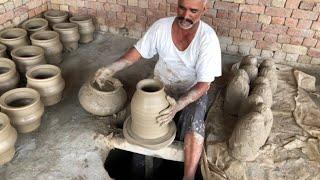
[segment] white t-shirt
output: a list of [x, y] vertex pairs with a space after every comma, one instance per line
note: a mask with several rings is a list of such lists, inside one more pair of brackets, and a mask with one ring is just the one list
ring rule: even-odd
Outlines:
[[143, 58], [149, 59], [158, 53], [159, 57], [154, 70], [154, 78], [160, 80], [165, 86], [166, 92], [173, 96], [178, 97], [184, 94], [198, 82], [212, 82], [216, 77], [221, 76], [221, 51], [218, 38], [214, 30], [204, 22], [200, 21], [197, 31], [192, 41], [184, 51], [180, 51], [173, 42], [171, 34], [173, 24], [175, 17], [161, 18], [153, 24], [139, 41], [134, 46]]

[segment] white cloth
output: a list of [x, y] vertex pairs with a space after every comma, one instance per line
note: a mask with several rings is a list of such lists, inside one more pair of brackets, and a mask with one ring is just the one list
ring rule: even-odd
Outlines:
[[212, 28], [204, 22], [200, 21], [197, 31], [192, 41], [184, 51], [180, 51], [173, 42], [171, 34], [173, 24], [175, 17], [168, 17], [160, 19], [153, 24], [139, 41], [133, 46], [136, 48], [143, 58], [149, 59], [158, 53], [159, 57], [154, 70], [154, 77], [164, 83], [167, 93], [176, 97], [185, 93], [198, 82], [212, 82], [214, 78], [221, 75], [221, 52], [218, 37]]

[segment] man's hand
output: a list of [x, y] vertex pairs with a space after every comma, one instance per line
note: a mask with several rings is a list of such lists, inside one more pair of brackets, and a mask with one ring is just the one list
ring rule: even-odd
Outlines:
[[169, 103], [169, 107], [165, 109], [160, 112], [158, 117], [156, 119], [158, 124], [159, 122], [160, 126], [166, 125], [171, 122], [175, 115], [179, 110], [178, 106], [176, 102], [172, 97], [168, 96], [167, 95], [167, 100]]
[[113, 72], [114, 71], [110, 70], [111, 69], [107, 67], [103, 67], [99, 69], [98, 69], [95, 74], [94, 79], [94, 81], [98, 83], [99, 87], [102, 87], [107, 79], [112, 76], [113, 76]]

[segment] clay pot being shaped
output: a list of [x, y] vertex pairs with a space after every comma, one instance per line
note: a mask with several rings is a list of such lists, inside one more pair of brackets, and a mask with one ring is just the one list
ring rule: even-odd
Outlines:
[[54, 30], [59, 33], [61, 42], [62, 42], [63, 46], [65, 51], [70, 52], [76, 50], [78, 47], [78, 42], [80, 38], [79, 30], [78, 29], [78, 25], [74, 23], [57, 23], [59, 24], [55, 24], [53, 27]]
[[30, 19], [23, 23], [22, 26], [24, 29], [28, 31], [29, 35], [31, 35], [36, 32], [41, 31], [49, 30], [48, 29], [48, 21], [46, 19], [40, 18], [33, 18], [31, 19]]
[[7, 48], [5, 45], [0, 43], [0, 57], [8, 57], [6, 52]]
[[50, 11], [46, 11], [44, 14], [45, 19], [49, 21], [50, 27], [53, 27], [53, 25], [59, 23], [66, 22], [66, 21], [68, 17], [68, 13], [64, 11], [54, 10], [48, 10]]
[[62, 77], [60, 68], [57, 67], [53, 65], [38, 65], [28, 70], [26, 74], [27, 82], [27, 87], [30, 88], [37, 90], [40, 94], [41, 98], [42, 101], [45, 106], [50, 106], [56, 104], [61, 101], [62, 95], [63, 90], [65, 86], [65, 82], [63, 78]]
[[16, 48], [11, 51], [11, 55], [17, 66], [18, 71], [23, 75], [25, 75], [26, 71], [35, 66], [43, 64], [47, 64], [46, 63], [44, 55], [44, 50], [40, 47], [30, 45], [28, 46], [23, 46]]
[[44, 112], [44, 106], [40, 99], [40, 94], [36, 90], [29, 88], [18, 88], [9, 91], [3, 94], [0, 98], [0, 103], [1, 111], [8, 115], [11, 121], [12, 125], [16, 128], [19, 133], [26, 133], [31, 132], [35, 130], [39, 127], [41, 122], [41, 118]]
[[95, 115], [101, 116], [105, 116], [112, 115], [122, 110], [127, 99], [127, 95], [125, 91], [121, 82], [117, 79], [110, 77], [101, 88], [95, 81], [90, 80], [85, 83], [81, 88], [78, 95], [79, 100], [82, 107], [87, 111]]
[[8, 50], [10, 51], [15, 48], [18, 47], [28, 45], [27, 32], [27, 31], [21, 28], [9, 28], [0, 32], [0, 42], [7, 46]]
[[156, 122], [156, 118], [163, 109], [168, 108], [169, 104], [166, 98], [166, 93], [164, 92], [164, 88], [163, 84], [159, 81], [152, 79], [144, 79], [139, 82], [136, 87], [137, 89], [133, 96], [131, 103], [131, 116], [125, 121], [123, 130], [125, 138], [129, 141], [128, 142], [152, 149], [159, 149], [171, 144], [175, 137], [176, 129], [175, 123], [171, 122], [167, 125], [160, 126], [160, 124]]
[[80, 38], [79, 42], [82, 43], [88, 43], [92, 41], [93, 41], [93, 33], [95, 29], [92, 19], [92, 17], [88, 16], [75, 16], [70, 18], [70, 22], [72, 22], [78, 24], [79, 28]]
[[0, 95], [4, 93], [9, 90], [13, 89], [18, 86], [19, 80], [19, 74], [17, 73], [15, 63], [9, 59], [5, 58], [0, 58]]
[[11, 126], [10, 121], [7, 115], [3, 113], [0, 113], [0, 166], [5, 164], [6, 163], [11, 161], [15, 153], [15, 148], [14, 146], [16, 142], [17, 138], [17, 133], [15, 129]]
[[63, 46], [61, 42], [60, 43], [59, 35], [57, 32], [53, 31], [43, 31], [41, 32], [37, 32], [31, 35], [30, 37], [32, 45], [38, 46], [43, 48], [45, 56], [46, 61], [50, 64], [57, 65], [59, 65], [62, 61], [63, 60], [62, 55]]

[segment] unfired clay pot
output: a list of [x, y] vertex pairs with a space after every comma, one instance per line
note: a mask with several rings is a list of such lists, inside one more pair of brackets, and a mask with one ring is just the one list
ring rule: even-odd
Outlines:
[[240, 66], [247, 65], [252, 65], [257, 67], [258, 63], [257, 58], [253, 56], [249, 55], [244, 57], [243, 58], [241, 61]]
[[0, 57], [8, 57], [6, 52], [7, 48], [5, 45], [0, 43]]
[[48, 29], [48, 21], [46, 19], [40, 18], [33, 18], [31, 19], [30, 19], [23, 23], [22, 26], [24, 29], [28, 31], [29, 35], [31, 35], [36, 32], [41, 31], [49, 30]]
[[123, 128], [125, 137], [129, 142], [143, 146], [152, 149], [159, 149], [168, 145], [172, 142], [175, 136], [176, 130], [175, 123], [171, 122], [167, 125], [160, 126], [160, 124], [156, 122], [156, 117], [159, 116], [160, 111], [165, 110], [163, 109], [168, 108], [169, 104], [166, 98], [166, 94], [164, 91], [164, 87], [162, 83], [158, 81], [151, 79], [146, 79], [141, 81], [137, 85], [137, 89], [133, 96], [131, 103], [131, 116], [126, 121]]
[[88, 43], [92, 41], [93, 41], [93, 33], [95, 29], [95, 27], [92, 20], [92, 17], [88, 16], [75, 16], [70, 18], [70, 22], [72, 22], [78, 24], [79, 26], [80, 39], [79, 42], [82, 43]]
[[42, 47], [44, 50], [44, 52], [46, 60], [49, 64], [58, 65], [60, 64], [62, 60], [63, 60], [62, 55], [63, 46], [61, 42], [60, 43], [59, 35], [57, 32], [53, 31], [41, 31], [43, 32], [38, 32], [31, 35], [30, 37], [32, 44], [33, 45]]
[[0, 98], [0, 103], [1, 111], [8, 115], [11, 120], [12, 125], [16, 128], [19, 133], [26, 133], [31, 132], [35, 130], [39, 127], [41, 122], [41, 118], [44, 112], [44, 106], [40, 99], [40, 94], [36, 90], [28, 88], [18, 88], [9, 91], [3, 94]]
[[15, 129], [11, 126], [10, 121], [7, 115], [3, 113], [0, 112], [0, 165], [2, 165], [12, 160], [13, 157], [15, 153], [15, 148], [14, 146], [17, 139], [17, 133]]
[[28, 45], [27, 31], [21, 28], [9, 28], [0, 32], [0, 42], [6, 45], [9, 51], [17, 47]]
[[250, 83], [252, 83], [256, 78], [258, 74], [258, 68], [254, 65], [242, 65], [244, 66], [240, 66], [240, 68], [245, 70], [247, 73], [249, 77]]
[[274, 61], [271, 59], [266, 59], [263, 61], [262, 62], [259, 67], [260, 68], [269, 67], [273, 67], [274, 65]]
[[76, 50], [78, 47], [78, 42], [80, 38], [79, 30], [78, 29], [78, 25], [74, 23], [57, 23], [59, 24], [55, 24], [53, 27], [54, 30], [59, 33], [61, 42], [63, 43], [64, 49], [65, 51], [70, 52]]
[[252, 88], [251, 94], [253, 94], [260, 95], [263, 99], [263, 101], [267, 107], [271, 108], [273, 103], [273, 97], [272, 90], [270, 84], [269, 79], [263, 76], [260, 76], [255, 80], [253, 90]]
[[0, 95], [4, 93], [9, 90], [13, 89], [13, 88], [17, 87], [17, 86], [19, 82], [19, 74], [17, 73], [15, 63], [9, 59], [5, 58], [0, 58]]
[[273, 94], [275, 94], [277, 89], [277, 82], [278, 80], [277, 73], [274, 67], [272, 66], [268, 66], [260, 68], [259, 76], [263, 76], [269, 79], [269, 80]]
[[101, 89], [98, 84], [91, 80], [87, 81], [81, 88], [79, 92], [78, 96], [80, 103], [85, 110], [95, 115], [101, 116], [105, 116], [112, 115], [120, 111], [124, 106], [127, 100], [127, 95], [125, 91], [121, 82], [117, 79], [110, 77]]
[[11, 55], [13, 59], [17, 65], [17, 68], [21, 74], [25, 75], [26, 71], [35, 66], [43, 64], [47, 64], [46, 63], [44, 55], [44, 51], [41, 47], [29, 45], [30, 46], [23, 46], [16, 48], [11, 51]]
[[68, 17], [68, 13], [64, 11], [54, 10], [48, 10], [50, 11], [46, 11], [44, 14], [45, 19], [49, 21], [50, 27], [53, 27], [53, 25], [59, 23], [66, 22], [66, 21]]
[[53, 65], [38, 65], [28, 70], [26, 74], [27, 82], [27, 87], [37, 90], [40, 94], [41, 98], [42, 101], [45, 106], [50, 106], [60, 102], [60, 101], [62, 97], [62, 93], [65, 86], [65, 82], [63, 78], [62, 77], [60, 68], [57, 67]]

